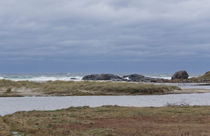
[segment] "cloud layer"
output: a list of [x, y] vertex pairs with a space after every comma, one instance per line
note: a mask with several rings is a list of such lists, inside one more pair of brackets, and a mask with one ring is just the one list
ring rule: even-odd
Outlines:
[[87, 62], [113, 62], [136, 61], [134, 62], [151, 61], [153, 62], [161, 60], [170, 61], [182, 60], [187, 62], [189, 61], [202, 59], [204, 61], [210, 59], [210, 0], [204, 0], [200, 1], [196, 0], [184, 0], [180, 1], [174, 0], [151, 0], [147, 1], [139, 0], [134, 0], [130, 1], [124, 0], [38, 0], [8, 0], [6, 1], [0, 1], [0, 62], [15, 60], [21, 61], [46, 60], [68, 61]]

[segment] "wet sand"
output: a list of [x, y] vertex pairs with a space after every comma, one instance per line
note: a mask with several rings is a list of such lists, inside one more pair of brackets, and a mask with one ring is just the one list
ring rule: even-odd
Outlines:
[[175, 90], [170, 93], [174, 94], [187, 94], [200, 93], [210, 93], [210, 89], [184, 89], [180, 90]]
[[[37, 96], [35, 97], [44, 96], [42, 97], [51, 96], [85, 96], [83, 95], [62, 95], [64, 94], [59, 95], [59, 93], [54, 94], [50, 95], [51, 94], [46, 94], [42, 92], [33, 91], [33, 89], [19, 88], [12, 92], [7, 94], [0, 92], [0, 97], [32, 97]], [[162, 95], [167, 94], [185, 94], [202, 93], [210, 93], [210, 89], [183, 89], [179, 90], [175, 90], [168, 92], [162, 93]], [[120, 93], [113, 92], [110, 92], [104, 96], [109, 95], [117, 96], [124, 95], [132, 95], [132, 94]], [[146, 94], [148, 95], [160, 95], [158, 94]], [[146, 95], [144, 94], [133, 94], [134, 95]], [[89, 96], [91, 95], [86, 95]]]

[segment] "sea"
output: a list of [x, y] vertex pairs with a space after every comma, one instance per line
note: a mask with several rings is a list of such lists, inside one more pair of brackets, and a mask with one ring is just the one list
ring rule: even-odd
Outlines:
[[[63, 81], [81, 81], [84, 76], [89, 74], [79, 73], [80, 74], [69, 73], [59, 73], [49, 74], [44, 73], [40, 74], [0, 74], [0, 79], [10, 80], [15, 81], [26, 81], [41, 82], [54, 81], [58, 80]], [[172, 74], [140, 74], [146, 76], [146, 77], [157, 78], [167, 79], [171, 79]], [[127, 74], [116, 74], [120, 76], [127, 75], [129, 74]], [[194, 75], [190, 76], [192, 77], [199, 76], [194, 74]]]
[[39, 82], [56, 81], [58, 80], [63, 81], [81, 81], [83, 77], [86, 74], [78, 74], [62, 73], [57, 73], [55, 74], [0, 74], [0, 79], [10, 80], [15, 81], [28, 81]]

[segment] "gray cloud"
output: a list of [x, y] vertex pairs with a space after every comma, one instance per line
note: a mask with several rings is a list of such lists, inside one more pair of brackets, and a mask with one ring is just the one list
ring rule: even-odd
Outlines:
[[210, 50], [210, 13], [210, 0], [204, 0], [200, 1], [196, 0], [184, 0], [180, 1], [174, 0], [149, 0], [151, 1], [135, 0], [130, 1], [122, 0], [86, 0], [82, 1], [74, 0], [38, 0], [34, 1], [30, 0], [9, 0], [5, 1], [0, 1], [0, 55], [1, 59], [32, 59], [33, 57], [40, 58], [64, 58], [68, 59], [75, 58], [83, 60], [85, 58], [94, 58], [99, 61], [105, 59], [109, 60], [111, 57], [119, 61], [128, 59], [132, 60], [153, 59], [160, 59], [195, 58], [209, 58]]

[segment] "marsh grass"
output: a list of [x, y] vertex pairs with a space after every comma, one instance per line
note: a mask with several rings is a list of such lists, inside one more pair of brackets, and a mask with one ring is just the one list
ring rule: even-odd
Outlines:
[[20, 93], [22, 88], [23, 91], [23, 88], [30, 89], [32, 93], [34, 92], [42, 94], [53, 95], [65, 96], [68, 95], [118, 95], [125, 94], [129, 95], [144, 94], [162, 94], [167, 93], [174, 90], [179, 90], [180, 88], [174, 86], [158, 85], [150, 84], [138, 83], [118, 82], [102, 82], [84, 81], [76, 82], [72, 81], [64, 82], [66, 81], [61, 81], [45, 82], [41, 83], [25, 81], [21, 81], [17, 82], [5, 80], [0, 80], [0, 90], [5, 90], [3, 95], [8, 95], [14, 92], [13, 90], [16, 90], [16, 94], [17, 96], [19, 91]]
[[34, 136], [38, 136], [42, 135], [47, 136], [112, 136], [200, 136], [209, 135], [210, 133], [209, 126], [210, 119], [209, 115], [210, 111], [210, 107], [198, 107], [196, 106], [192, 107], [188, 106], [178, 107], [174, 106], [170, 107], [154, 108], [139, 108], [129, 107], [107, 106], [95, 108], [84, 107], [70, 108], [62, 110], [50, 111], [42, 111], [20, 112], [16, 113], [12, 115], [8, 115], [4, 117], [5, 122], [10, 126], [12, 130], [22, 133], [26, 135]]

